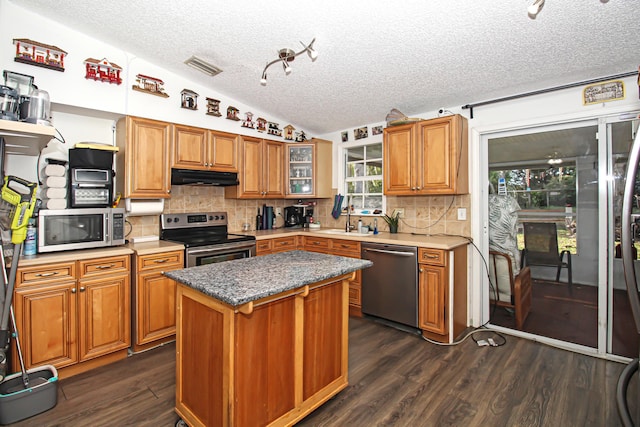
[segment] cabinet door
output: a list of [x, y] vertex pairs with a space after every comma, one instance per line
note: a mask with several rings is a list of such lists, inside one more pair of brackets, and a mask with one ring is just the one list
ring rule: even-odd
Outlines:
[[277, 141], [264, 140], [264, 158], [263, 181], [263, 186], [264, 196], [268, 198], [283, 198], [285, 194], [284, 193], [284, 144]]
[[130, 302], [129, 275], [115, 275], [110, 277], [81, 280], [79, 282], [78, 318], [79, 322], [79, 341], [80, 361], [89, 359], [129, 347], [130, 343]]
[[210, 151], [209, 156], [209, 167], [213, 170], [225, 172], [238, 172], [238, 135], [221, 132], [211, 131], [209, 133], [209, 147]]
[[[64, 282], [38, 287], [27, 287], [17, 290], [14, 295], [14, 304], [17, 330], [20, 334], [20, 342], [26, 368], [30, 368], [46, 364], [53, 364], [57, 369], [76, 363], [78, 359], [77, 344], [77, 295], [75, 281], [62, 281]], [[20, 369], [14, 356], [14, 371]]]
[[126, 117], [126, 131], [124, 136], [120, 125], [118, 131], [118, 145], [125, 154], [117, 159], [124, 159], [123, 163], [119, 160], [117, 169], [124, 172], [124, 178], [120, 175], [118, 181], [124, 181], [123, 197], [138, 198], [168, 198], [170, 187], [170, 150], [171, 124], [152, 120], [132, 117]]
[[418, 162], [417, 174], [418, 185], [422, 194], [463, 194], [468, 192], [468, 169], [467, 134], [466, 119], [456, 115], [422, 122], [418, 123], [416, 158]]
[[315, 174], [315, 146], [308, 144], [287, 144], [286, 157], [287, 161], [287, 165], [286, 169], [287, 179], [285, 183], [287, 195], [298, 197], [310, 197], [315, 195], [315, 182], [314, 178]]
[[[242, 160], [242, 166], [240, 180], [238, 197], [251, 198], [261, 198], [263, 195], [262, 185], [263, 173], [263, 151], [262, 140], [256, 138], [246, 137], [242, 137], [242, 150], [241, 154]], [[228, 189], [235, 190], [232, 186]]]
[[409, 124], [384, 129], [383, 150], [384, 168], [383, 172], [384, 190], [384, 194], [395, 195], [408, 195], [415, 194], [416, 185], [413, 173], [415, 158], [413, 149], [414, 129], [414, 124]]
[[207, 160], [207, 130], [179, 125], [174, 125], [172, 167], [200, 170], [206, 169], [208, 165]]
[[448, 333], [446, 318], [447, 295], [446, 291], [447, 287], [447, 276], [445, 267], [423, 264], [419, 264], [419, 325], [421, 329], [442, 335]]
[[176, 285], [175, 281], [163, 275], [161, 271], [143, 273], [138, 275], [138, 281], [136, 289], [136, 311], [137, 317], [136, 344], [139, 345], [148, 343], [175, 334], [176, 327], [175, 318], [175, 307]]

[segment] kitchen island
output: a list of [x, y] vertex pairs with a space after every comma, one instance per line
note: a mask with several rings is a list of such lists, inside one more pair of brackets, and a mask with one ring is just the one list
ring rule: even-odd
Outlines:
[[370, 261], [303, 251], [293, 251], [165, 272], [167, 276], [177, 281], [176, 412], [191, 426], [277, 426], [294, 424], [347, 386], [348, 356], [348, 281], [356, 270], [372, 265]]

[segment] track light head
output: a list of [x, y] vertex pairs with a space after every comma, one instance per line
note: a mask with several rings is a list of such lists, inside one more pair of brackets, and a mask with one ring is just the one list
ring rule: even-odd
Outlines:
[[531, 19], [535, 19], [542, 8], [545, 2], [545, 0], [534, 0], [531, 4], [527, 9], [528, 15]]
[[278, 58], [268, 63], [265, 67], [263, 71], [262, 76], [260, 81], [261, 85], [266, 86], [267, 80], [266, 72], [269, 67], [277, 62], [281, 62], [285, 73], [287, 75], [291, 74], [292, 69], [289, 63], [295, 59], [298, 56], [305, 52], [306, 52], [313, 63], [317, 57], [317, 52], [313, 48], [313, 44], [315, 41], [315, 37], [308, 46], [301, 42], [304, 48], [304, 49], [299, 52], [294, 52], [293, 50], [285, 48], [278, 51]]

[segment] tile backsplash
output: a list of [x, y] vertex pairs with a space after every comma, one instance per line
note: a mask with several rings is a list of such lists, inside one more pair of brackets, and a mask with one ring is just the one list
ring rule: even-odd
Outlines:
[[[405, 217], [400, 220], [399, 232], [423, 234], [444, 234], [470, 237], [470, 195], [461, 195], [457, 196], [427, 196], [387, 197], [387, 210], [390, 214], [397, 206], [405, 209]], [[164, 213], [179, 213], [209, 211], [224, 211], [228, 213], [229, 223], [229, 231], [236, 232], [242, 230], [242, 224], [246, 222], [251, 225], [251, 230], [255, 230], [257, 214], [264, 204], [283, 211], [284, 207], [296, 204], [296, 199], [245, 200], [224, 199], [224, 188], [208, 186], [173, 186], [172, 197], [165, 201]], [[159, 235], [159, 215], [151, 216], [134, 216], [126, 218], [132, 227], [126, 238]], [[322, 228], [342, 228], [346, 225], [344, 215], [336, 220], [331, 215], [334, 199], [316, 199], [317, 204], [314, 209], [314, 219], [322, 224]], [[467, 220], [461, 221], [457, 220], [457, 208], [467, 208]], [[378, 226], [381, 231], [387, 231], [388, 227], [383, 220], [378, 220]], [[374, 220], [370, 217], [362, 217], [364, 224], [372, 224]], [[277, 217], [276, 226], [283, 226], [284, 217]], [[359, 216], [352, 216], [352, 223], [356, 224]]]

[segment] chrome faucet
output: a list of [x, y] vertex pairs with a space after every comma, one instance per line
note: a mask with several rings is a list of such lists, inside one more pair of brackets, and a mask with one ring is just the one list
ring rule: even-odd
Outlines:
[[345, 229], [346, 232], [350, 232], [354, 227], [352, 226], [350, 222], [351, 206], [351, 196], [347, 196], [347, 218], [346, 222]]

